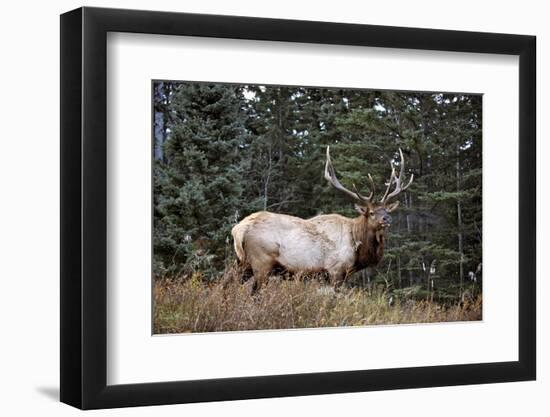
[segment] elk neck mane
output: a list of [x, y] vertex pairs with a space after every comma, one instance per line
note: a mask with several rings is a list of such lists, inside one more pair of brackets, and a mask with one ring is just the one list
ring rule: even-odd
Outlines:
[[377, 231], [369, 229], [367, 219], [361, 215], [353, 220], [352, 233], [353, 238], [357, 246], [356, 260], [354, 266], [355, 270], [360, 270], [365, 268], [365, 267], [377, 265], [381, 260], [383, 256], [385, 232], [383, 231]]

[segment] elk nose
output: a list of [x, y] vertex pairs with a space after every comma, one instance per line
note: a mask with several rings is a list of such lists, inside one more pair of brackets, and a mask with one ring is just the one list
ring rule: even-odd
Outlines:
[[392, 220], [391, 216], [387, 215], [386, 214], [383, 218], [384, 223], [391, 223]]

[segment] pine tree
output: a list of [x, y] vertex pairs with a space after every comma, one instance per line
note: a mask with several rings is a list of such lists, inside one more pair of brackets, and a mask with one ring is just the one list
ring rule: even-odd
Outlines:
[[231, 227], [240, 208], [243, 191], [241, 162], [239, 148], [247, 140], [241, 109], [242, 102], [238, 88], [233, 86], [201, 84], [180, 84], [174, 93], [169, 110], [172, 117], [169, 136], [164, 146], [165, 163], [158, 161], [155, 167], [155, 245], [154, 250], [156, 263], [164, 271], [176, 272], [191, 262], [202, 262], [209, 268], [219, 268], [223, 263]]

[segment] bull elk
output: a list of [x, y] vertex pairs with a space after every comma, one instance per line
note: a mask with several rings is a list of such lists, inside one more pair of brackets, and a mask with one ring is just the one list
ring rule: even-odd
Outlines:
[[344, 187], [337, 178], [331, 160], [329, 147], [327, 147], [324, 177], [335, 188], [343, 192], [356, 202], [355, 207], [359, 214], [357, 218], [350, 218], [335, 214], [319, 215], [308, 220], [292, 216], [262, 211], [251, 214], [233, 227], [232, 232], [236, 254], [239, 261], [252, 268], [254, 279], [253, 285], [258, 289], [274, 266], [278, 265], [290, 272], [317, 272], [326, 271], [334, 285], [339, 285], [353, 272], [378, 264], [383, 257], [385, 233], [390, 226], [392, 219], [390, 215], [399, 205], [399, 200], [391, 203], [390, 200], [409, 187], [413, 180], [413, 173], [406, 185], [402, 184], [406, 164], [400, 148], [400, 172], [397, 176], [393, 163], [390, 177], [385, 192], [379, 202], [374, 199], [375, 188], [373, 178], [368, 174], [370, 186], [370, 196], [361, 195], [353, 185], [354, 192]]

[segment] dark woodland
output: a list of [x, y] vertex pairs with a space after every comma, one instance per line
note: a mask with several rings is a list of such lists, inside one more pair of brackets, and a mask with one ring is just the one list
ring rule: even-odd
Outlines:
[[[457, 93], [382, 91], [353, 89], [155, 81], [153, 85], [153, 141], [154, 217], [153, 256], [155, 315], [156, 332], [205, 331], [381, 323], [481, 319], [482, 247], [482, 95]], [[293, 316], [276, 323], [258, 322], [242, 319], [234, 325], [215, 323], [214, 316], [231, 314], [219, 306], [208, 310], [212, 322], [197, 320], [188, 326], [181, 317], [192, 315], [181, 303], [231, 303], [227, 292], [228, 270], [239, 283], [246, 281], [246, 274], [237, 268], [230, 229], [250, 213], [263, 210], [306, 218], [334, 212], [349, 217], [357, 217], [353, 202], [330, 186], [323, 177], [326, 148], [328, 144], [339, 180], [348, 188], [356, 187], [367, 194], [370, 189], [367, 174], [371, 174], [377, 187], [384, 189], [392, 166], [399, 168], [399, 148], [405, 156], [407, 176], [414, 173], [414, 183], [399, 196], [400, 206], [393, 214], [393, 222], [387, 236], [384, 257], [379, 266], [354, 273], [341, 291], [351, 297], [376, 299], [387, 306], [382, 315], [366, 317], [373, 311], [362, 310], [357, 319], [341, 320], [316, 317], [315, 322], [308, 321], [303, 291], [312, 290], [324, 297], [322, 276], [300, 280], [300, 290], [288, 287], [296, 280], [281, 271], [272, 272], [281, 278], [261, 291], [287, 291], [276, 307], [285, 318], [287, 303]], [[420, 319], [410, 311], [416, 309], [426, 317]], [[317, 311], [311, 298], [307, 310]], [[260, 300], [246, 299], [251, 307]], [[305, 311], [299, 317], [295, 310], [303, 307]], [[178, 313], [181, 319], [178, 325], [173, 317]], [[196, 299], [187, 298], [195, 290]]]

